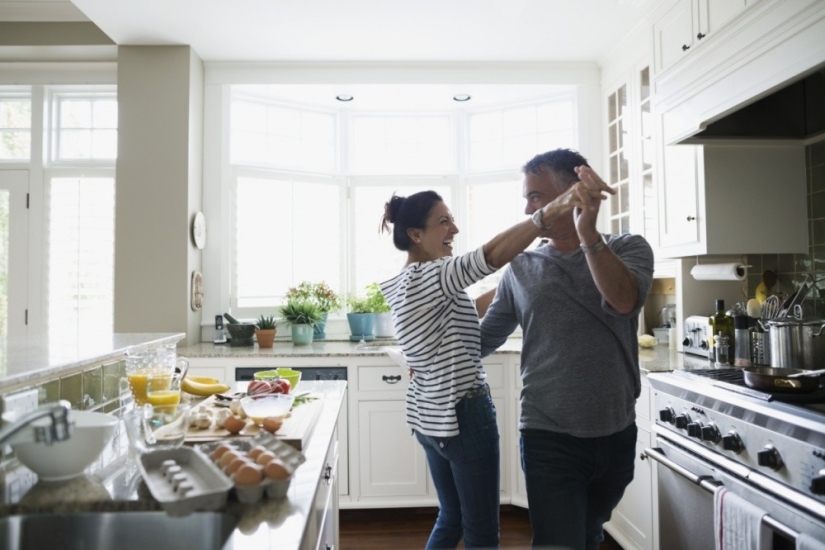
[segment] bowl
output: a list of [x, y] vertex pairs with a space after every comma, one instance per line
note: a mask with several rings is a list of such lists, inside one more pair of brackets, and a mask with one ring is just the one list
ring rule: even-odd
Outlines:
[[263, 423], [264, 418], [271, 417], [282, 418], [288, 414], [292, 406], [294, 400], [294, 396], [290, 394], [259, 394], [241, 398], [240, 403], [246, 415], [259, 425]]
[[231, 337], [230, 345], [236, 346], [243, 345], [247, 345], [249, 346], [254, 345], [253, 337], [255, 333], [256, 324], [250, 323], [245, 323], [237, 324], [227, 323], [225, 326]]
[[170, 449], [182, 446], [189, 427], [189, 417], [191, 410], [191, 406], [187, 404], [153, 406], [146, 403], [143, 407], [136, 408], [124, 415], [124, 422], [131, 447], [141, 454], [160, 449]]
[[[97, 459], [115, 432], [119, 421], [116, 417], [101, 412], [81, 411], [72, 410], [69, 414], [73, 429], [71, 437], [64, 441], [55, 442], [50, 445], [37, 442], [20, 442], [10, 444], [19, 461], [36, 474], [40, 480], [55, 481], [70, 479], [83, 475], [87, 467]], [[13, 422], [19, 415], [13, 412], [7, 412], [2, 415], [5, 422]], [[32, 423], [32, 426], [49, 425], [50, 419], [44, 418]]]
[[287, 380], [290, 384], [290, 390], [293, 391], [297, 386], [301, 379], [301, 371], [288, 368], [279, 368], [272, 370], [258, 371], [253, 374], [253, 378], [256, 380], [268, 380], [282, 378]]

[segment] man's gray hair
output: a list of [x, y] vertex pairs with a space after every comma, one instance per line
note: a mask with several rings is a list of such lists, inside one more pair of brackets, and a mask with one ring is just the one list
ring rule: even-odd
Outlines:
[[572, 184], [579, 180], [574, 168], [578, 166], [589, 166], [586, 159], [579, 152], [569, 149], [564, 149], [560, 148], [548, 152], [537, 155], [530, 160], [522, 167], [522, 171], [526, 174], [539, 175], [543, 172], [549, 173], [552, 177], [553, 182], [559, 191], [563, 191], [574, 185]]

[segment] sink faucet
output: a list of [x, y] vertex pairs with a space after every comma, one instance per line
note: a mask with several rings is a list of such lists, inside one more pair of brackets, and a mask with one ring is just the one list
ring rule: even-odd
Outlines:
[[[29, 412], [0, 429], [0, 449], [4, 445], [16, 442], [25, 441], [40, 442], [50, 446], [53, 442], [63, 441], [70, 438], [72, 433], [72, 427], [69, 421], [69, 413], [71, 406], [68, 401], [62, 400], [56, 403], [44, 406]], [[35, 426], [30, 430], [24, 431], [31, 423], [45, 417], [51, 417], [50, 425], [42, 426]]]

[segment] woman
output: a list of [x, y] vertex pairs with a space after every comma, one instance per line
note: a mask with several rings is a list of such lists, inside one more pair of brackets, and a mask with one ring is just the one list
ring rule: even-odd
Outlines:
[[[406, 422], [424, 449], [439, 501], [439, 513], [426, 548], [455, 548], [463, 536], [465, 547], [499, 547], [499, 437], [494, 408], [480, 357], [480, 337], [478, 312], [464, 289], [508, 263], [563, 215], [567, 215], [584, 200], [603, 199], [602, 191], [615, 192], [606, 186], [579, 183], [526, 220], [509, 228], [476, 250], [458, 257], [452, 257], [453, 241], [458, 229], [449, 209], [438, 194], [432, 191], [423, 191], [405, 198], [393, 195], [385, 207], [381, 229], [392, 233], [395, 247], [408, 253], [405, 268], [395, 277], [381, 284], [381, 290], [392, 308], [395, 331], [412, 374], [406, 397]], [[484, 310], [492, 298], [491, 292], [478, 304]]]

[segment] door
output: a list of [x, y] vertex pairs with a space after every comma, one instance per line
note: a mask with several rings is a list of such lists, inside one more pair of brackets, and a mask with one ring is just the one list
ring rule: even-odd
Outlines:
[[669, 11], [653, 24], [655, 69], [657, 73], [664, 70], [683, 57], [693, 44], [693, 12], [691, 0], [679, 0]]
[[0, 171], [0, 365], [5, 365], [6, 350], [9, 343], [26, 338], [26, 310], [28, 298], [27, 286], [28, 214], [27, 203], [28, 181], [29, 175], [27, 171]]

